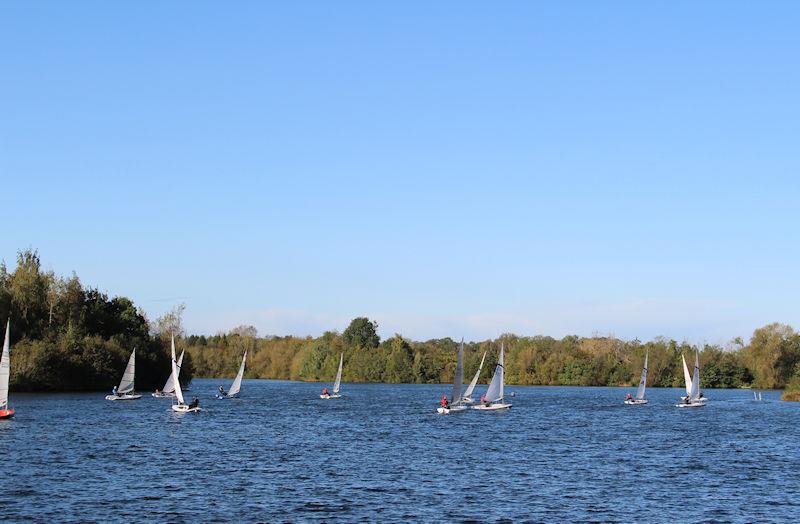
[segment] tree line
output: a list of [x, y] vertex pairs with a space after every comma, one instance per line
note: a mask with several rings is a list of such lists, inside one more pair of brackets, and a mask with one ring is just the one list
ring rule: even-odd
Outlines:
[[[649, 354], [648, 385], [658, 387], [683, 387], [684, 381], [681, 354], [686, 356], [691, 371], [694, 361], [694, 351], [699, 351], [701, 367], [701, 386], [705, 388], [753, 387], [763, 389], [782, 388], [793, 381], [800, 381], [800, 335], [787, 325], [771, 324], [755, 330], [748, 344], [738, 339], [726, 347], [707, 344], [696, 346], [661, 337], [647, 342], [622, 340], [614, 337], [589, 337], [567, 336], [561, 339], [545, 336], [524, 337], [506, 333], [497, 339], [465, 343], [465, 376], [469, 379], [477, 370], [483, 354], [488, 354], [480, 379], [483, 384], [490, 380], [501, 344], [505, 346], [505, 374], [507, 383], [525, 385], [620, 386], [637, 384], [645, 356]], [[185, 342], [198, 376], [211, 377], [232, 376], [237, 372], [242, 353], [248, 351], [246, 377], [314, 381], [331, 381], [335, 375], [340, 354], [344, 354], [343, 380], [348, 382], [423, 383], [447, 383], [453, 380], [459, 341], [449, 338], [415, 342], [397, 334], [382, 342], [377, 334], [377, 323], [363, 316], [353, 320], [344, 333], [326, 332], [320, 337], [258, 337], [254, 326], [241, 326], [228, 333], [211, 336], [188, 336]]]
[[[183, 336], [182, 305], [152, 321], [126, 297], [109, 297], [96, 288], [85, 287], [75, 274], [65, 278], [42, 270], [37, 251], [20, 251], [13, 273], [0, 263], [0, 320], [11, 319], [12, 365], [11, 387], [16, 391], [108, 390], [118, 382], [133, 347], [137, 349], [136, 388], [143, 391], [161, 388], [169, 373], [169, 336], [175, 333], [179, 350], [187, 349], [181, 373], [183, 383], [194, 377], [231, 377], [237, 372], [243, 351], [248, 350], [246, 378], [329, 381], [335, 376], [340, 353], [345, 354], [343, 379], [347, 382], [446, 383], [453, 381], [458, 341], [450, 338], [414, 341], [397, 334], [383, 341], [377, 334], [378, 323], [365, 317], [355, 318], [343, 332], [329, 331], [318, 337], [260, 336], [253, 326], [240, 326], [225, 334]], [[501, 343], [505, 346], [506, 381], [510, 384], [534, 385], [617, 386], [636, 384], [646, 353], [649, 357], [648, 386], [681, 388], [684, 380], [680, 355], [686, 354], [691, 367], [695, 349], [700, 352], [702, 388], [726, 387], [785, 388], [800, 392], [800, 335], [787, 325], [775, 323], [756, 329], [747, 343], [737, 338], [725, 347], [707, 344], [697, 346], [660, 337], [646, 342], [608, 337], [564, 337], [503, 335], [496, 339], [465, 343], [465, 376], [467, 380], [474, 374], [484, 353], [488, 356], [479, 381], [484, 384], [491, 378]]]
[[[150, 323], [142, 310], [137, 308], [130, 299], [123, 297], [110, 298], [96, 288], [85, 287], [74, 273], [68, 277], [57, 276], [53, 271], [43, 271], [38, 253], [30, 249], [18, 253], [16, 269], [10, 273], [4, 262], [0, 264], [0, 318], [5, 331], [6, 319], [10, 320], [11, 364], [10, 385], [13, 391], [87, 391], [108, 390], [119, 381], [132, 350], [136, 347], [136, 388], [143, 391], [162, 387], [170, 372], [169, 332], [181, 333], [180, 308]], [[190, 380], [194, 372], [190, 358], [184, 358], [182, 380]]]

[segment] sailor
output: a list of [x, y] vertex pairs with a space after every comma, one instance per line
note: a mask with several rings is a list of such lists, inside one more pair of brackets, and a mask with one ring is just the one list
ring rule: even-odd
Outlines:
[[219, 396], [222, 397], [226, 396], [226, 394], [222, 385], [220, 385], [218, 389], [219, 393]]
[[480, 398], [480, 403], [484, 405], [488, 405], [488, 402], [485, 395], [482, 395]]
[[329, 391], [327, 387], [324, 387], [322, 391], [322, 395], [329, 395]]
[[199, 405], [199, 399], [196, 397], [195, 396], [189, 406], [190, 409], [197, 408]]
[[631, 393], [627, 393], [626, 398], [626, 400], [633, 400], [633, 397]]
[[112, 395], [114, 396], [118, 396], [117, 388], [116, 384], [112, 389]]
[[449, 403], [446, 395], [443, 394], [441, 400], [441, 404], [442, 408], [448, 409], [449, 407]]

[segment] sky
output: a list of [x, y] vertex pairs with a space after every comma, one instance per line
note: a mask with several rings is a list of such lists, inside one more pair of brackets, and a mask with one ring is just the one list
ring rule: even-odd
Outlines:
[[183, 302], [188, 332], [212, 334], [242, 324], [254, 324], [262, 335], [315, 335], [344, 328], [357, 315], [375, 319], [383, 337], [398, 333], [416, 340], [447, 336], [477, 341], [510, 332], [522, 335], [609, 335], [646, 340], [657, 336], [722, 343], [773, 321], [800, 326], [799, 218], [800, 176], [800, 4], [796, 2], [308, 2], [9, 2], [0, 3], [0, 257], [12, 268], [19, 249], [37, 248], [44, 266], [113, 295], [129, 296], [153, 318]]

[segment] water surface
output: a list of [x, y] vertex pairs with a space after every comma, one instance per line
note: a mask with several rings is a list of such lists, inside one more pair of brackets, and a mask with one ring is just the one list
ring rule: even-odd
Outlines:
[[748, 390], [708, 390], [709, 406], [702, 409], [675, 409], [679, 389], [649, 389], [649, 406], [623, 406], [624, 388], [506, 387], [516, 393], [510, 412], [469, 412], [444, 416], [433, 413], [440, 395], [450, 391], [450, 385], [344, 385], [342, 400], [318, 400], [321, 384], [244, 380], [241, 400], [212, 400], [218, 380], [195, 380], [192, 390], [206, 410], [198, 415], [172, 413], [169, 400], [146, 397], [134, 402], [108, 402], [99, 394], [11, 395], [17, 418], [0, 422], [0, 441], [5, 454], [0, 512], [2, 520], [172, 522], [223, 521], [484, 521], [767, 522], [796, 522], [800, 513], [799, 403], [779, 402], [779, 392], [764, 392], [764, 402], [755, 402]]

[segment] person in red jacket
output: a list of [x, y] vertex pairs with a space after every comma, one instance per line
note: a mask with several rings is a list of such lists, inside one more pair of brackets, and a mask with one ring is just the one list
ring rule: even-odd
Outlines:
[[446, 409], [449, 408], [449, 403], [447, 398], [446, 395], [443, 395], [441, 401], [441, 406]]
[[327, 387], [325, 387], [324, 389], [323, 387], [322, 394], [325, 395], [329, 395], [329, 392]]

